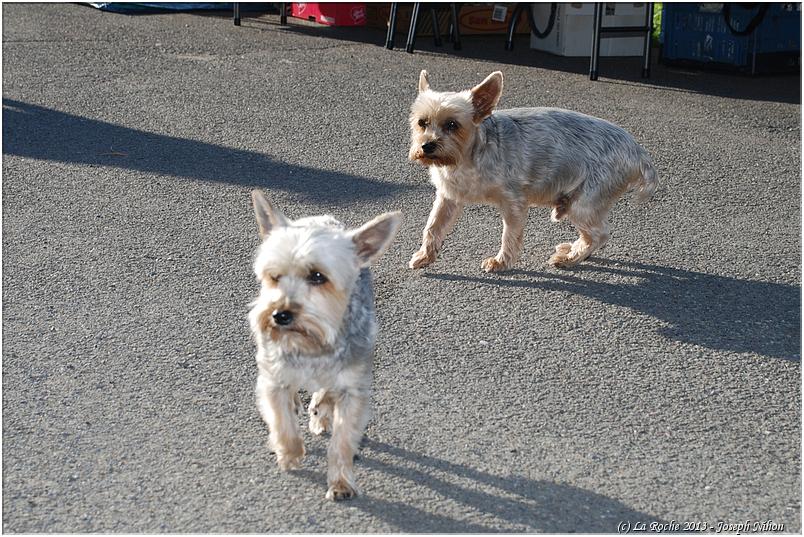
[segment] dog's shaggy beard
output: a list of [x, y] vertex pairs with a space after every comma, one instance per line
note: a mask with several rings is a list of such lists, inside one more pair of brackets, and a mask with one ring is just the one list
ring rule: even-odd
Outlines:
[[343, 325], [343, 318], [347, 305], [342, 294], [333, 293], [321, 293], [307, 299], [303, 308], [294, 312], [294, 322], [286, 326], [277, 325], [273, 318], [273, 312], [284, 307], [284, 301], [266, 303], [258, 300], [250, 312], [253, 327], [260, 333], [269, 337], [282, 353], [297, 355], [324, 355], [332, 352], [333, 346]]

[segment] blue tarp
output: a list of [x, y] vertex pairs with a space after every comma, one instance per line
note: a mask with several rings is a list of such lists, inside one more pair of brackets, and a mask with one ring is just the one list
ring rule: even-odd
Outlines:
[[120, 3], [88, 3], [93, 7], [106, 11], [121, 13], [138, 13], [162, 11], [181, 11], [204, 10], [227, 10], [231, 11], [233, 7], [232, 3], [175, 3], [171, 2], [157, 3], [130, 3], [122, 2]]

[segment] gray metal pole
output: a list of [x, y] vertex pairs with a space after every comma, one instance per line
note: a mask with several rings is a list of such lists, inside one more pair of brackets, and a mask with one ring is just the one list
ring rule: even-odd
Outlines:
[[592, 47], [590, 63], [590, 80], [594, 81], [598, 79], [598, 66], [600, 43], [600, 30], [602, 23], [602, 3], [595, 3], [593, 22], [593, 32]]
[[644, 61], [642, 73], [642, 78], [650, 78], [650, 63], [652, 42], [653, 24], [653, 3], [650, 2], [646, 4], [646, 25], [647, 31], [644, 47]]

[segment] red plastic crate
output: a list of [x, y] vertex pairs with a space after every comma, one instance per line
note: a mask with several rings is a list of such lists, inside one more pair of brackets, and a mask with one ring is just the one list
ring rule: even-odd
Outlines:
[[365, 3], [291, 3], [291, 16], [293, 17], [307, 20], [330, 26], [364, 26], [366, 23], [366, 10]]

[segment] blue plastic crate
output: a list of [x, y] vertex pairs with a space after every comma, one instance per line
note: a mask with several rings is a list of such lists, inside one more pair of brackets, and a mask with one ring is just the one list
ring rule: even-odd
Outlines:
[[758, 42], [757, 53], [765, 53], [795, 51], [800, 53], [801, 33], [801, 3], [793, 4], [772, 4], [762, 23], [758, 28], [757, 36]]
[[[778, 3], [770, 4], [761, 22], [749, 36], [736, 35], [730, 30], [723, 12], [723, 4], [664, 3], [662, 17], [662, 60], [668, 63], [680, 63], [704, 66], [725, 67], [752, 73], [793, 70], [798, 70], [800, 66], [801, 3]], [[737, 32], [745, 30], [758, 11], [758, 7], [746, 9], [734, 3], [731, 12], [731, 25]]]

